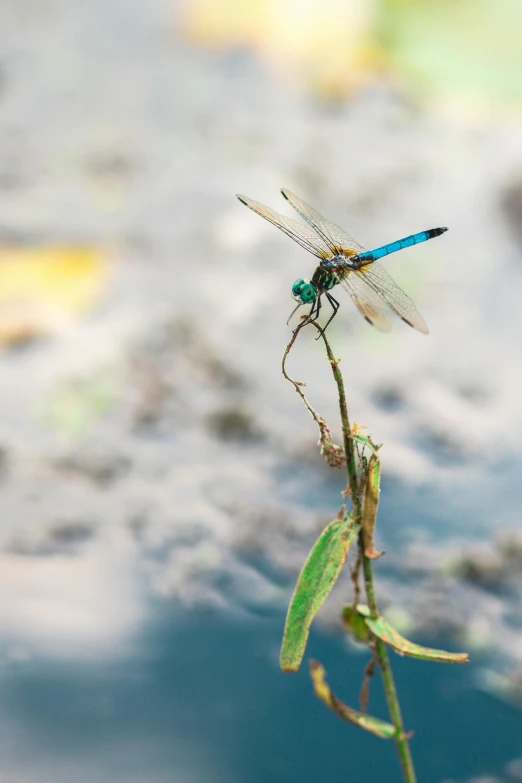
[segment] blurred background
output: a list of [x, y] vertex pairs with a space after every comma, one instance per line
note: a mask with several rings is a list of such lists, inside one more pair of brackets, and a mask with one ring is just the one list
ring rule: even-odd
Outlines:
[[[280, 371], [293, 280], [312, 275], [315, 259], [234, 199], [237, 191], [290, 215], [278, 189], [290, 187], [368, 248], [435, 225], [450, 226], [444, 237], [390, 257], [385, 266], [415, 300], [431, 330], [426, 338], [397, 321], [389, 336], [367, 326], [341, 291], [341, 311], [328, 332], [345, 374], [351, 417], [382, 444], [383, 479], [376, 546], [388, 552], [375, 566], [380, 604], [396, 627], [416, 641], [471, 653], [467, 668], [392, 659], [419, 779], [426, 783], [512, 783], [522, 780], [522, 535], [520, 531], [522, 259], [522, 4], [514, 0], [125, 0], [1, 0], [0, 25], [0, 779], [9, 783], [181, 783], [355, 780], [400, 781], [394, 747], [343, 724], [314, 699], [307, 672], [283, 676], [277, 661], [285, 611], [299, 569], [320, 528], [337, 513], [345, 481], [318, 454], [315, 425]], [[315, 624], [307, 653], [323, 662], [335, 692], [355, 708], [366, 656], [336, 631], [339, 607], [352, 596], [347, 573]], [[308, 383], [309, 398], [339, 438], [335, 391], [321, 345], [305, 329], [289, 359], [289, 371]], [[378, 681], [372, 683], [371, 713], [386, 716]]]

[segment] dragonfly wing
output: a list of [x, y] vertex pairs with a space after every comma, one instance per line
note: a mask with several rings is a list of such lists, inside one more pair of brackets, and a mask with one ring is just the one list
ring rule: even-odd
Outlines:
[[382, 332], [389, 332], [391, 328], [388, 316], [388, 309], [379, 295], [361, 278], [352, 271], [342, 271], [340, 270], [335, 272], [340, 283], [351, 297], [360, 314], [373, 326]]
[[375, 261], [362, 267], [353, 273], [371, 287], [376, 294], [405, 322], [420, 332], [427, 334], [429, 333], [428, 327], [413, 302], [407, 295], [395, 282], [383, 266]]
[[315, 230], [320, 235], [334, 255], [339, 254], [339, 250], [346, 249], [358, 253], [365, 249], [359, 244], [345, 231], [334, 223], [324, 218], [314, 209], [301, 199], [291, 192], [283, 188], [281, 192], [285, 199], [287, 199], [292, 206]]
[[328, 246], [320, 236], [308, 226], [286, 217], [267, 207], [247, 197], [238, 194], [237, 197], [240, 201], [252, 210], [276, 226], [300, 245], [306, 250], [321, 259], [331, 258], [332, 254]]

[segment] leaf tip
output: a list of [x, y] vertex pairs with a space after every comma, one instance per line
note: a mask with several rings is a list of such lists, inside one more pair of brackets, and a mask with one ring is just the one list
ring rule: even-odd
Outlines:
[[378, 552], [375, 548], [372, 540], [369, 545], [365, 549], [364, 553], [366, 557], [373, 560], [378, 559], [385, 555], [386, 551], [383, 550]]

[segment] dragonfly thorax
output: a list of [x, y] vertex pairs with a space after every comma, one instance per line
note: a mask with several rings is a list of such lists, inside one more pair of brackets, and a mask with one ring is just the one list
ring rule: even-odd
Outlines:
[[330, 270], [336, 267], [342, 267], [357, 270], [361, 268], [362, 264], [359, 258], [359, 255], [354, 253], [350, 256], [346, 250], [346, 254], [335, 255], [330, 258], [321, 260], [321, 268]]
[[311, 304], [317, 299], [317, 290], [312, 282], [307, 279], [297, 279], [292, 286], [292, 297], [301, 304]]

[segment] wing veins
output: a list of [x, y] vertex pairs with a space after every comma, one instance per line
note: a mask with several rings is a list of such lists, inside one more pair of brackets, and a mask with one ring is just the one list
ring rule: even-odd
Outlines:
[[308, 226], [286, 217], [272, 209], [244, 196], [238, 194], [237, 198], [249, 208], [270, 222], [277, 227], [306, 250], [320, 259], [326, 259], [331, 257], [331, 252], [324, 240], [313, 230]]
[[410, 297], [398, 286], [390, 275], [378, 262], [375, 261], [362, 267], [354, 272], [363, 281], [406, 323], [422, 333], [429, 333], [428, 327]]
[[386, 304], [363, 279], [357, 277], [353, 271], [348, 271], [340, 269], [334, 271], [338, 280], [341, 285], [348, 293], [362, 317], [378, 330], [382, 332], [389, 332], [391, 328], [390, 322], [388, 317]]
[[336, 224], [326, 219], [311, 206], [287, 189], [282, 189], [281, 193], [303, 219], [307, 221], [326, 243], [329, 248], [334, 255], [340, 254], [343, 249], [352, 250], [355, 254], [364, 250], [364, 248], [352, 238], [350, 234]]

